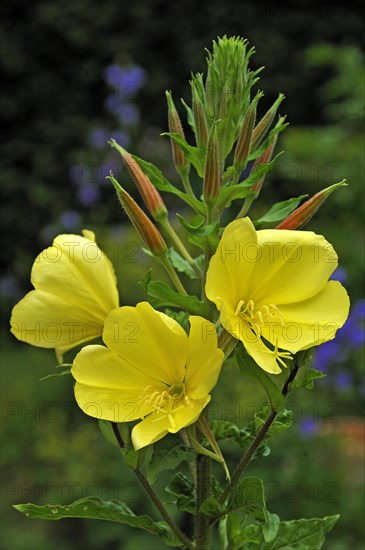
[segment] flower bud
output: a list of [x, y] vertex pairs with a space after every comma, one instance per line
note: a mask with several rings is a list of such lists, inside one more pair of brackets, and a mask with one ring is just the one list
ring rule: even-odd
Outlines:
[[[168, 120], [169, 132], [173, 132], [178, 133], [181, 137], [185, 139], [184, 133], [179, 115], [175, 107], [172, 97], [171, 92], [165, 91], [168, 105]], [[179, 147], [175, 141], [171, 137], [171, 142], [173, 158], [176, 170], [180, 174], [184, 173], [187, 174], [190, 169], [190, 162], [186, 158], [183, 152]]]
[[120, 185], [111, 173], [109, 177], [115, 188], [119, 199], [125, 211], [142, 240], [154, 255], [159, 256], [163, 255], [168, 250], [165, 242], [159, 231], [134, 200]]
[[276, 229], [283, 229], [292, 230], [299, 229], [308, 222], [327, 198], [336, 188], [340, 187], [347, 186], [346, 180], [343, 180], [324, 189], [315, 194], [313, 197], [300, 206], [286, 218], [276, 226]]
[[257, 125], [254, 130], [252, 136], [251, 148], [252, 150], [256, 149], [262, 140], [270, 126], [276, 114], [278, 108], [282, 102], [285, 96], [283, 94], [279, 94], [279, 96], [272, 106], [267, 112]]
[[139, 165], [131, 155], [112, 139], [110, 142], [112, 146], [118, 150], [121, 155], [128, 170], [149, 212], [155, 220], [159, 220], [167, 215], [167, 210], [165, 205], [161, 196], [148, 177], [143, 172]]
[[238, 171], [242, 171], [245, 167], [251, 150], [251, 143], [256, 117], [256, 109], [257, 103], [260, 98], [263, 95], [260, 91], [253, 100], [246, 113], [245, 116], [237, 143], [234, 156], [234, 164]]
[[195, 126], [196, 140], [197, 144], [199, 148], [204, 148], [207, 146], [208, 138], [208, 128], [207, 123], [206, 116], [202, 102], [196, 91], [194, 87], [192, 88], [193, 94], [192, 108]]
[[[262, 164], [266, 164], [270, 162], [272, 155], [274, 149], [277, 141], [277, 134], [273, 140], [269, 147], [257, 158], [252, 169], [253, 174], [258, 167], [258, 166]], [[250, 191], [256, 199], [261, 190], [266, 174], [264, 174], [256, 183], [252, 185]]]
[[207, 147], [204, 170], [203, 189], [203, 197], [206, 204], [214, 204], [216, 201], [218, 196], [222, 178], [222, 167], [220, 162], [219, 143], [217, 133], [217, 124], [215, 123], [212, 127], [209, 136]]

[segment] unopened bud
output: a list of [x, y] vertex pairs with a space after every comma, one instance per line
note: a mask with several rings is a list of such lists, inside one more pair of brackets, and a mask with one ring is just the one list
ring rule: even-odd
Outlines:
[[247, 111], [245, 115], [236, 147], [234, 157], [234, 164], [238, 171], [242, 171], [245, 167], [251, 150], [251, 146], [252, 136], [254, 128], [256, 117], [256, 111], [257, 103], [260, 98], [263, 95], [260, 91], [253, 100]]
[[119, 151], [129, 172], [149, 212], [155, 220], [159, 220], [167, 215], [167, 210], [165, 205], [161, 196], [148, 177], [144, 173], [134, 158], [118, 144], [113, 139], [109, 142], [113, 147]]
[[222, 166], [220, 160], [219, 147], [219, 143], [217, 135], [217, 124], [215, 123], [212, 127], [210, 132], [208, 141], [205, 161], [203, 185], [203, 197], [206, 204], [214, 204], [217, 199], [222, 179]]
[[279, 94], [279, 96], [272, 106], [267, 112], [257, 125], [254, 130], [252, 136], [251, 149], [255, 150], [262, 140], [273, 121], [276, 114], [278, 108], [282, 102], [285, 96], [283, 94]]
[[[169, 132], [178, 133], [184, 140], [185, 138], [184, 133], [179, 115], [174, 104], [171, 93], [172, 92], [166, 91], [166, 95], [168, 106], [168, 120]], [[173, 158], [176, 170], [180, 174], [187, 174], [190, 169], [190, 162], [186, 158], [183, 152], [179, 147], [175, 141], [175, 140], [171, 138], [171, 142]]]
[[157, 256], [163, 255], [167, 250], [167, 246], [159, 231], [130, 195], [123, 189], [111, 173], [109, 177], [115, 188], [119, 199], [125, 211], [142, 240], [153, 254]]
[[347, 186], [346, 179], [340, 182], [332, 185], [320, 191], [293, 212], [278, 225], [275, 229], [282, 229], [293, 230], [298, 229], [305, 225], [312, 217], [332, 192], [339, 187]]
[[193, 96], [192, 107], [195, 126], [196, 140], [198, 147], [205, 149], [207, 145], [208, 139], [208, 128], [207, 123], [206, 116], [202, 102], [193, 86]]
[[[277, 134], [273, 140], [269, 147], [257, 158], [252, 169], [253, 174], [261, 164], [266, 164], [270, 162], [277, 140]], [[264, 174], [256, 183], [252, 185], [250, 191], [254, 196], [256, 199], [260, 192], [265, 179], [266, 174]]]

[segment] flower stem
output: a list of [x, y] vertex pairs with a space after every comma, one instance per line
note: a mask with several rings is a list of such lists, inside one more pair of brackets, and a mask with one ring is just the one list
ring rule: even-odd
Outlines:
[[199, 277], [202, 277], [202, 272], [194, 260], [191, 256], [183, 243], [171, 225], [167, 217], [160, 220], [160, 223], [166, 233], [170, 238], [174, 244], [181, 254], [189, 264], [194, 270]]
[[[278, 413], [272, 409], [269, 414], [260, 430], [242, 458], [232, 475], [231, 479], [218, 499], [221, 504], [223, 504], [234, 489], [241, 476], [257, 449], [264, 439], [268, 432], [271, 426], [275, 420]], [[286, 396], [288, 392], [290, 383], [293, 381], [298, 371], [298, 366], [295, 364], [289, 375], [289, 376], [282, 390], [282, 394]]]
[[188, 174], [183, 172], [180, 175], [183, 185], [185, 192], [195, 198], [195, 196], [190, 183], [189, 176]]
[[178, 292], [182, 295], [186, 296], [188, 294], [187, 293], [178, 276], [175, 270], [165, 253], [164, 255], [160, 256], [161, 263], [162, 263], [170, 277], [176, 288]]
[[252, 197], [246, 197], [243, 205], [241, 209], [237, 215], [235, 219], [243, 218], [246, 215], [250, 208], [254, 200], [254, 198]]
[[[184, 543], [184, 548], [187, 548], [189, 550], [194, 550], [194, 545], [188, 538], [180, 529], [176, 524], [167, 511], [157, 495], [139, 468], [133, 470], [136, 476], [160, 513], [162, 517], [166, 522], [179, 540]], [[125, 445], [120, 434], [116, 423], [111, 422], [112, 428], [117, 441], [121, 449], [125, 449]]]
[[199, 454], [197, 458], [197, 509], [195, 527], [195, 536], [196, 550], [208, 550], [210, 538], [210, 525], [209, 518], [202, 512], [200, 510], [201, 505], [205, 499], [209, 497], [211, 492], [211, 459], [207, 456]]
[[161, 515], [166, 522], [179, 540], [183, 542], [185, 548], [192, 550], [194, 549], [194, 545], [188, 538], [180, 529], [176, 524], [167, 511], [155, 492], [141, 471], [138, 468], [135, 473], [140, 482], [154, 504], [159, 511]]

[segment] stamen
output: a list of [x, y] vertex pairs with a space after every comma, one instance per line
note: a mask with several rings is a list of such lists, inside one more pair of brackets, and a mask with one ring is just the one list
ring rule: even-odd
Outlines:
[[[184, 406], [186, 401], [190, 407], [192, 405], [189, 399], [185, 394], [185, 388], [183, 383], [171, 385], [167, 390], [160, 391], [155, 389], [151, 386], [147, 386], [142, 393], [139, 401], [137, 402], [142, 404], [142, 414], [147, 406], [153, 407], [154, 411], [160, 413], [152, 422], [157, 422], [167, 416], [169, 422], [172, 428], [176, 430], [176, 424], [172, 414], [186, 407]], [[184, 398], [183, 402], [180, 401]]]

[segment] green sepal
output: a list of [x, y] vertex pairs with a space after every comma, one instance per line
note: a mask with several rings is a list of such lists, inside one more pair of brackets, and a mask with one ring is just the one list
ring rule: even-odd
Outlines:
[[248, 374], [255, 378], [261, 384], [265, 391], [272, 408], [276, 412], [280, 412], [285, 407], [286, 399], [279, 388], [272, 380], [269, 375], [258, 366], [254, 360], [245, 350], [241, 344], [236, 349], [236, 354], [238, 365], [242, 374]]
[[175, 132], [165, 132], [160, 135], [164, 136], [168, 136], [173, 139], [182, 150], [185, 154], [187, 159], [189, 160], [196, 170], [199, 176], [199, 177], [203, 177], [204, 167], [204, 154], [201, 149], [197, 147], [189, 145], [183, 137], [179, 134]]
[[56, 521], [65, 518], [79, 518], [105, 520], [119, 523], [144, 530], [159, 537], [169, 546], [181, 547], [182, 543], [175, 536], [168, 525], [164, 521], [156, 522], [148, 515], [136, 516], [127, 505], [116, 500], [104, 501], [97, 497], [85, 497], [67, 505], [50, 505], [40, 506], [32, 504], [24, 504], [14, 505], [14, 508], [28, 517], [36, 519], [42, 519]]
[[45, 381], [51, 379], [58, 378], [71, 375], [71, 370], [72, 369], [68, 368], [67, 369], [61, 372], [47, 375], [39, 379], [41, 381]]
[[295, 210], [302, 200], [308, 196], [307, 193], [296, 198], [292, 198], [275, 204], [260, 218], [254, 221], [255, 227], [259, 227], [265, 224], [270, 223], [268, 224], [274, 223], [276, 224], [285, 219], [289, 214]]

